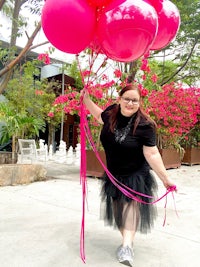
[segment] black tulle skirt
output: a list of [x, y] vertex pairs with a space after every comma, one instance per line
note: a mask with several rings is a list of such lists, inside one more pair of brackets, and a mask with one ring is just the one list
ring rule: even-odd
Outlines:
[[[129, 223], [129, 225], [132, 224], [131, 220], [138, 223], [137, 224], [135, 231], [139, 231], [142, 233], [146, 233], [150, 231], [156, 217], [157, 213], [155, 204], [150, 203], [155, 200], [157, 188], [157, 184], [155, 179], [153, 175], [150, 171], [149, 166], [145, 165], [142, 168], [134, 172], [129, 175], [115, 175], [114, 177], [123, 184], [128, 187], [136, 191], [152, 197], [152, 198], [141, 196], [135, 194], [137, 197], [149, 204], [143, 204], [131, 199], [123, 194], [110, 180], [106, 173], [102, 178], [101, 203], [101, 217], [105, 222], [106, 224], [111, 225], [120, 229], [125, 228], [125, 222], [129, 219], [126, 219], [126, 212], [124, 212], [124, 207], [128, 207], [132, 205], [132, 209], [127, 213], [130, 218], [130, 212], [132, 212], [132, 218]], [[134, 211], [137, 209], [137, 212]]]

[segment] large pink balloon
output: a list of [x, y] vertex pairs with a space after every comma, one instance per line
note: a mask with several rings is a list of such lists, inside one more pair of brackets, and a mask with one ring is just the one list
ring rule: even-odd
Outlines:
[[148, 51], [154, 39], [157, 32], [158, 22], [157, 14], [155, 10], [148, 2], [141, 0], [113, 0], [104, 10], [99, 17], [97, 27], [97, 33], [99, 42], [105, 54], [111, 59], [123, 62], [129, 62], [139, 58], [147, 51]]
[[160, 12], [162, 8], [162, 4], [164, 0], [149, 0], [149, 1], [154, 8], [155, 8], [157, 12]]
[[92, 40], [95, 32], [96, 20], [95, 9], [88, 5], [85, 0], [50, 0], [46, 1], [42, 11], [42, 27], [45, 34], [50, 43], [58, 49], [64, 52], [75, 54], [79, 53], [87, 47]]
[[178, 8], [170, 1], [168, 0], [162, 0], [158, 1], [153, 0], [149, 0], [152, 4], [157, 12], [158, 16], [158, 31], [155, 39], [150, 49], [153, 50], [159, 50], [165, 47], [175, 38], [180, 26], [180, 16]]
[[112, 0], [87, 0], [87, 1], [89, 4], [90, 5], [97, 7], [103, 7], [109, 4]]

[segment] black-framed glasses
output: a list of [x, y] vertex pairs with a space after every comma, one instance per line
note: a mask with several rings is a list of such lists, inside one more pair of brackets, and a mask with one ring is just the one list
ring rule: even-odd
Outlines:
[[137, 99], [132, 99], [125, 97], [121, 97], [125, 104], [126, 103], [127, 104], [131, 102], [134, 106], [135, 105], [139, 104], [139, 100]]

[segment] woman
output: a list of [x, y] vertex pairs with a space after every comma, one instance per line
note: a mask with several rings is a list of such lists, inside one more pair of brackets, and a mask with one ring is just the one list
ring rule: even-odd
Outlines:
[[[150, 171], [150, 166], [161, 180], [167, 189], [175, 184], [169, 178], [156, 144], [156, 125], [145, 113], [142, 109], [141, 104], [141, 96], [140, 91], [136, 85], [128, 85], [121, 90], [119, 94], [118, 104], [114, 104], [103, 110], [96, 105], [90, 98], [87, 92], [84, 92], [84, 103], [92, 115], [96, 118], [99, 123], [103, 124], [101, 135], [101, 141], [105, 151], [107, 163], [107, 167], [109, 171], [120, 183], [141, 193], [152, 196], [154, 195], [154, 189], [156, 189], [156, 183]], [[119, 262], [131, 266], [133, 262], [133, 251], [132, 249], [135, 232], [138, 230], [146, 233], [152, 226], [156, 214], [154, 205], [141, 203], [125, 196], [119, 189], [115, 187], [106, 174], [102, 190], [102, 198], [106, 206], [104, 218], [111, 225], [116, 225], [120, 231], [122, 236], [122, 244], [117, 250], [117, 257]], [[151, 202], [153, 198], [149, 198], [137, 195], [137, 197], [146, 202]]]

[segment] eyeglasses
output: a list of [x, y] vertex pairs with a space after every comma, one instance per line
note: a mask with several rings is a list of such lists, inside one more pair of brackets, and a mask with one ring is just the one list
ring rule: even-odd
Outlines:
[[121, 97], [125, 104], [126, 103], [127, 104], [131, 102], [134, 106], [135, 105], [139, 104], [139, 100], [137, 99], [132, 99], [124, 97]]

